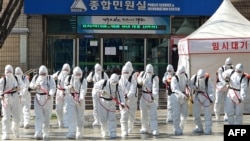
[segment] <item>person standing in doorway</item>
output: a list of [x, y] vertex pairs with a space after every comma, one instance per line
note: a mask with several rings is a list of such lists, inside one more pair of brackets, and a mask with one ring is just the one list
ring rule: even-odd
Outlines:
[[175, 72], [177, 70], [178, 62], [179, 59], [178, 48], [177, 44], [173, 44], [172, 47], [172, 64]]

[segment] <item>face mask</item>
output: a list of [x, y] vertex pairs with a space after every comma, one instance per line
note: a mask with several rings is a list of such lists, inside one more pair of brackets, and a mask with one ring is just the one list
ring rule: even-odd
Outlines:
[[80, 79], [82, 77], [80, 76], [73, 76], [77, 79]]
[[175, 51], [178, 49], [176, 48], [171, 49], [174, 51]]
[[147, 73], [147, 76], [145, 77], [150, 78], [152, 77], [152, 73]]
[[39, 77], [43, 80], [45, 80], [46, 76], [42, 75], [39, 75]]
[[205, 79], [205, 78], [206, 77], [202, 77], [198, 79], [201, 81]]
[[116, 86], [118, 84], [114, 82], [110, 84], [113, 86]]
[[63, 71], [63, 73], [62, 71], [63, 75], [68, 75], [68, 71]]
[[240, 71], [236, 71], [237, 76], [242, 76], [243, 73]]
[[8, 76], [12, 76], [13, 74], [9, 72], [4, 75]]
[[22, 78], [22, 75], [20, 74], [15, 75], [19, 78]]
[[129, 77], [129, 74], [122, 74], [122, 76], [126, 79], [130, 78]]

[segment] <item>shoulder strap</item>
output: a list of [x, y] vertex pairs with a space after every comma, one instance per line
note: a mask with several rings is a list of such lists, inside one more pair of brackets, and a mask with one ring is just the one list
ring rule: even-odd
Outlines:
[[221, 70], [222, 68], [222, 72], [224, 72], [224, 67], [222, 65]]
[[35, 82], [37, 80], [38, 76], [39, 75], [35, 75]]
[[[177, 82], [179, 82], [179, 79], [177, 75], [175, 74], [174, 75], [175, 78], [176, 76]], [[188, 77], [187, 73], [186, 72], [185, 75], [187, 79]]]
[[104, 77], [104, 71], [102, 71], [102, 80]]
[[153, 84], [153, 80], [156, 75], [154, 74], [151, 79], [151, 80]]
[[18, 81], [18, 79], [16, 75], [14, 75], [14, 76], [16, 80], [17, 84], [19, 84]]
[[208, 81], [209, 77], [206, 77], [205, 81], [205, 85], [207, 89], [208, 87]]
[[92, 79], [95, 73], [95, 71], [93, 71], [92, 74]]
[[84, 78], [84, 76], [82, 76], [80, 81], [82, 85]]
[[245, 76], [246, 76], [244, 72], [242, 76], [241, 75], [240, 84]]
[[68, 80], [69, 84], [72, 77], [72, 75], [69, 75]]
[[177, 75], [174, 75], [174, 76], [177, 80], [178, 83], [179, 81], [179, 79]]
[[62, 71], [58, 71], [57, 76], [58, 77], [61, 72]]
[[[4, 75], [4, 84], [3, 91], [5, 89], [6, 85], [6, 77]], [[17, 76], [14, 75], [15, 78], [18, 84], [19, 84], [18, 81], [18, 80]]]
[[230, 75], [231, 78], [231, 75], [236, 71], [234, 70], [233, 70]]
[[197, 74], [195, 74], [194, 81], [193, 85], [194, 83], [194, 86], [197, 80]]
[[22, 80], [26, 79], [25, 78], [25, 75], [22, 75]]
[[133, 71], [129, 77], [128, 81], [131, 82], [132, 77], [135, 72]]
[[106, 86], [107, 80], [105, 79], [103, 84], [102, 89]]
[[[205, 83], [206, 89], [208, 86], [208, 82], [209, 76], [207, 74], [205, 77]], [[197, 79], [197, 75], [196, 73], [194, 80], [194, 85], [196, 83]]]
[[4, 75], [4, 84], [3, 91], [5, 89], [6, 85], [6, 77]]

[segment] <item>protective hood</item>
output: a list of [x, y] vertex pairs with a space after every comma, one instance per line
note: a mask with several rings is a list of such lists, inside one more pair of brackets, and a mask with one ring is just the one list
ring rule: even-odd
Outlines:
[[40, 66], [39, 70], [39, 74], [44, 74], [48, 75], [48, 71], [46, 66], [45, 65], [41, 65], [43, 66]]
[[174, 69], [172, 65], [170, 64], [166, 67], [166, 71], [169, 72], [174, 72]]
[[149, 73], [154, 74], [153, 66], [150, 64], [149, 63], [146, 67], [146, 73]]
[[131, 62], [129, 61], [127, 61], [124, 66], [127, 66], [130, 72], [134, 72], [132, 71], [134, 70]]
[[67, 63], [66, 62], [63, 66], [62, 71], [67, 72], [69, 75], [70, 71], [70, 65]]
[[235, 66], [235, 71], [241, 73], [243, 73], [244, 69], [243, 65], [240, 63]]
[[81, 68], [77, 66], [77, 67], [74, 68], [73, 73], [74, 76], [82, 77], [82, 72]]
[[231, 66], [232, 64], [232, 59], [231, 58], [227, 58], [225, 61], [225, 65]]
[[94, 65], [96, 66], [94, 67], [95, 71], [95, 72], [100, 73], [101, 73], [102, 69], [102, 66], [98, 63]]
[[5, 68], [5, 75], [12, 74], [13, 74], [13, 67], [10, 65], [6, 65]]
[[197, 73], [197, 75], [198, 79], [203, 78], [205, 78], [205, 71], [203, 69], [199, 69]]
[[185, 73], [185, 67], [181, 65], [182, 66], [179, 66], [176, 73], [178, 74]]
[[112, 84], [117, 84], [119, 80], [119, 75], [118, 75], [115, 73], [113, 73], [110, 78], [109, 80], [111, 84], [114, 83]]
[[20, 76], [24, 75], [23, 74], [23, 72], [21, 68], [20, 67], [16, 67], [15, 70], [15, 75]]

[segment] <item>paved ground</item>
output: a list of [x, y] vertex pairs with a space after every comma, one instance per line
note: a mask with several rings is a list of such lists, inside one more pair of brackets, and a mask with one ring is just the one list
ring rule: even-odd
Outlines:
[[[118, 137], [115, 139], [111, 139], [114, 140], [127, 140], [131, 141], [140, 140], [154, 140], [161, 141], [165, 140], [174, 141], [212, 141], [221, 141], [225, 140], [223, 138], [224, 122], [218, 122], [214, 121], [213, 124], [213, 131], [212, 135], [194, 134], [193, 135], [192, 131], [194, 127], [193, 121], [193, 117], [189, 117], [184, 129], [184, 135], [182, 136], [174, 136], [172, 130], [172, 124], [166, 124], [165, 119], [166, 121], [166, 110], [158, 110], [158, 115], [160, 135], [155, 137], [151, 135], [145, 134], [139, 134], [140, 127], [139, 112], [138, 110], [137, 117], [134, 131], [128, 137], [124, 138], [123, 139], [120, 135], [120, 128], [119, 123], [118, 121], [118, 126], [117, 133]], [[92, 128], [91, 124], [93, 120], [92, 115], [92, 111], [88, 110], [85, 115], [86, 119], [86, 123], [84, 131], [84, 136], [82, 140], [111, 140], [108, 138], [102, 138], [100, 133], [100, 129], [98, 128]], [[65, 138], [66, 132], [67, 134], [67, 129], [58, 129], [58, 126], [56, 122], [55, 114], [53, 114], [51, 122], [50, 136], [50, 140], [59, 140], [64, 141], [68, 140]], [[33, 138], [34, 132], [34, 115], [32, 111], [32, 115], [31, 126], [29, 129], [21, 129], [20, 132], [20, 138], [15, 139], [12, 135], [10, 140], [14, 141], [27, 140], [36, 140]], [[244, 124], [246, 124], [250, 125], [250, 115], [244, 115]], [[118, 119], [119, 117], [119, 113], [117, 113]]]

